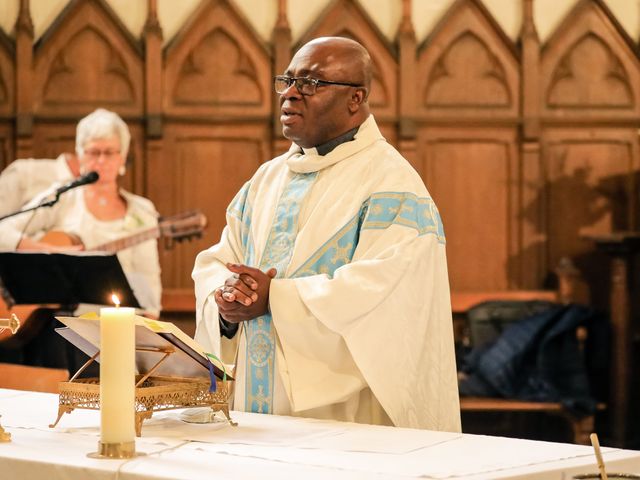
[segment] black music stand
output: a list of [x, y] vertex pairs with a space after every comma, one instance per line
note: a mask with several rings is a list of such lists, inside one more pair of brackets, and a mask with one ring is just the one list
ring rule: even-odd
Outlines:
[[[103, 254], [94, 252], [62, 253], [19, 252], [0, 252], [0, 292], [10, 309], [13, 305], [54, 304], [60, 307], [37, 309], [23, 323], [19, 332], [11, 338], [11, 344], [5, 343], [4, 355], [20, 364], [24, 361], [34, 365], [61, 367], [63, 362], [72, 373], [87, 361], [83, 352], [65, 341], [58, 343], [61, 338], [55, 331], [56, 315], [71, 315], [79, 304], [112, 304], [111, 295], [115, 292], [123, 306], [140, 307], [115, 254]], [[83, 372], [90, 376], [96, 376], [96, 369]]]
[[122, 306], [141, 308], [115, 254], [96, 254], [95, 252], [75, 254], [28, 252], [0, 252], [0, 289], [5, 300], [10, 307], [17, 304], [58, 304], [66, 306], [74, 306], [81, 303], [98, 304], [112, 304], [111, 296], [114, 292], [119, 298]]

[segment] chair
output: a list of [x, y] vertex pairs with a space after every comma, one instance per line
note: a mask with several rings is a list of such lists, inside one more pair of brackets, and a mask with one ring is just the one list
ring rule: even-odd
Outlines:
[[[585, 303], [588, 297], [584, 285], [580, 283], [579, 273], [568, 259], [563, 259], [556, 272], [558, 276], [559, 286], [557, 291], [545, 290], [522, 290], [479, 292], [452, 292], [452, 308], [454, 319], [466, 318], [467, 312], [475, 305], [492, 300], [531, 301], [540, 301], [566, 303], [578, 300]], [[570, 425], [575, 443], [589, 445], [590, 441], [589, 436], [594, 430], [594, 415], [578, 417], [569, 412], [562, 404], [550, 402], [535, 402], [504, 398], [474, 397], [460, 397], [461, 412], [516, 412], [541, 413], [558, 416], [565, 420]], [[576, 333], [580, 343], [584, 344], [586, 337], [586, 330], [580, 327]], [[600, 403], [596, 406], [598, 411], [605, 410], [605, 404]], [[461, 329], [459, 324], [456, 329], [458, 336]]]
[[28, 366], [15, 364], [4, 363], [0, 363], [0, 388], [55, 393], [59, 393], [59, 383], [69, 379], [69, 372], [65, 369], [60, 369]]

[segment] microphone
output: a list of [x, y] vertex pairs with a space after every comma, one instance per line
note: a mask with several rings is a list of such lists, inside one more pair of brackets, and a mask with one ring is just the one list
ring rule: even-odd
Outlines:
[[96, 171], [92, 171], [80, 176], [60, 187], [56, 190], [55, 195], [58, 196], [67, 191], [74, 188], [85, 185], [89, 184], [94, 183], [99, 179], [99, 175]]

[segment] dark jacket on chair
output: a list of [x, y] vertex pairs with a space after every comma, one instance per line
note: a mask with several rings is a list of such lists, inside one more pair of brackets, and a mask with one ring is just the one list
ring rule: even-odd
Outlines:
[[[608, 335], [604, 334], [606, 321], [592, 309], [576, 305], [561, 306], [555, 305], [545, 311], [514, 322], [493, 342], [473, 350], [467, 356], [462, 370], [465, 374], [459, 384], [461, 396], [500, 397], [533, 401], [561, 402], [568, 408], [578, 414], [594, 413], [596, 406], [596, 398], [590, 380], [590, 372], [597, 377], [606, 376], [606, 365], [608, 346]], [[588, 332], [587, 348], [582, 349], [575, 332], [580, 325], [586, 327]], [[599, 364], [586, 361], [590, 350], [596, 350]]]

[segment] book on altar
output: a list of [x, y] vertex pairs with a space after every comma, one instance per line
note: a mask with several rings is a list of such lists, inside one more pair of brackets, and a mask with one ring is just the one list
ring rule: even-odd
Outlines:
[[[210, 377], [210, 367], [218, 379], [233, 380], [224, 364], [216, 357], [210, 354], [192, 338], [171, 322], [149, 319], [136, 314], [135, 319], [136, 364], [137, 373], [147, 373], [158, 364], [153, 373], [156, 376], [195, 377]], [[99, 350], [100, 342], [100, 327], [99, 316], [93, 312], [77, 317], [55, 317], [66, 326], [56, 329], [57, 333], [92, 358]], [[163, 361], [157, 364], [168, 351], [172, 352]], [[95, 361], [100, 361], [99, 354]]]

